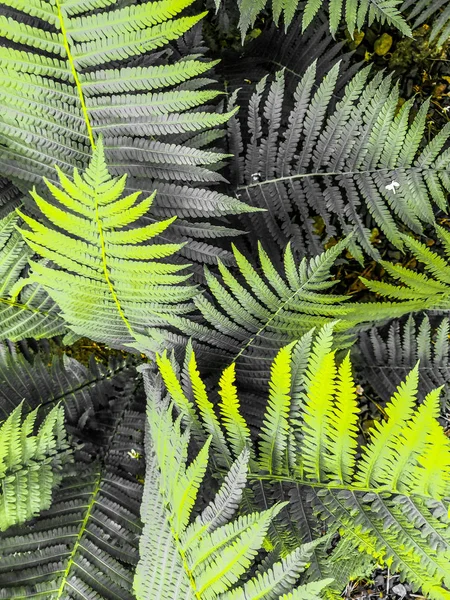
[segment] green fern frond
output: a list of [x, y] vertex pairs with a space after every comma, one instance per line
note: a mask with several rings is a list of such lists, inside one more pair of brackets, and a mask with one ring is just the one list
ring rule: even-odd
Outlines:
[[[154, 178], [159, 168], [159, 154], [169, 150], [169, 145], [155, 140], [148, 140], [145, 152], [140, 151], [139, 142], [141, 137], [165, 136], [177, 132], [201, 130], [225, 122], [229, 115], [184, 111], [200, 106], [219, 93], [183, 90], [158, 91], [179, 84], [201, 74], [212, 66], [195, 60], [185, 61], [166, 67], [127, 67], [126, 60], [156, 49], [181, 36], [204, 16], [177, 17], [193, 0], [165, 0], [111, 10], [104, 2], [74, 3], [58, 0], [54, 2], [24, 3], [2, 3], [13, 8], [0, 15], [0, 31], [8, 42], [2, 50], [2, 84], [0, 91], [2, 104], [5, 109], [1, 132], [4, 146], [1, 159], [6, 173], [21, 177], [24, 160], [29, 160], [31, 177], [36, 181], [39, 175], [52, 176], [52, 164], [55, 159], [60, 168], [67, 171], [67, 165], [84, 167], [100, 133], [104, 136], [109, 158], [127, 162], [118, 168], [118, 173], [142, 174], [146, 171]], [[172, 169], [176, 173], [178, 163], [191, 164], [194, 177], [197, 164], [211, 162], [208, 152], [192, 151], [173, 145]], [[23, 133], [13, 125], [20, 120], [26, 123], [27, 144]], [[147, 166], [133, 168], [133, 163], [146, 155]], [[184, 180], [187, 174], [181, 165], [178, 174]], [[57, 30], [41, 28], [42, 21]], [[120, 69], [115, 66], [116, 61], [124, 61]], [[19, 43], [23, 49], [18, 50], [14, 43]]]
[[237, 269], [233, 270], [219, 261], [218, 266], [220, 276], [216, 276], [206, 269], [205, 274], [209, 294], [198, 295], [193, 301], [203, 317], [205, 324], [181, 318], [172, 321], [179, 329], [201, 343], [203, 352], [217, 362], [232, 362], [241, 379], [247, 378], [254, 387], [260, 380], [266, 384], [270, 367], [270, 363], [280, 346], [297, 340], [312, 328], [336, 322], [335, 328], [339, 333], [338, 341], [341, 347], [349, 344], [352, 328], [376, 321], [405, 314], [405, 307], [392, 303], [348, 303], [349, 296], [334, 294], [329, 291], [337, 281], [332, 278], [331, 270], [339, 254], [352, 243], [348, 237], [317, 256], [296, 261], [290, 243], [286, 248], [283, 258], [283, 270], [279, 271], [259, 242], [259, 260], [257, 266], [253, 266], [246, 256], [233, 246]]
[[[222, 94], [217, 90], [203, 90], [204, 80], [201, 76], [217, 64], [187, 50], [169, 63], [158, 54], [159, 50], [189, 31], [204, 15], [182, 16], [193, 0], [161, 0], [123, 6], [101, 0], [75, 2], [64, 0], [41, 0], [31, 3], [7, 0], [0, 5], [0, 35], [4, 41], [0, 51], [0, 101], [2, 108], [0, 127], [0, 172], [7, 177], [41, 186], [43, 175], [55, 184], [54, 164], [68, 176], [75, 167], [85, 170], [99, 137], [103, 137], [107, 160], [116, 176], [128, 175], [129, 192], [140, 188], [149, 193], [164, 185], [166, 201], [180, 205], [188, 216], [189, 236], [177, 231], [191, 242], [191, 258], [209, 263], [220, 249], [205, 242], [203, 232], [189, 221], [198, 211], [206, 220], [211, 206], [220, 205], [225, 215], [248, 210], [242, 202], [218, 192], [189, 187], [189, 183], [224, 181], [214, 166], [227, 155], [208, 147], [215, 138], [190, 143], [190, 137], [212, 131], [226, 122], [231, 116], [210, 104]], [[222, 235], [225, 228], [231, 236], [236, 232], [225, 224], [216, 231], [211, 223], [209, 238]], [[155, 209], [157, 217], [163, 220], [166, 206], [160, 198]], [[182, 195], [178, 183], [188, 190]], [[195, 202], [189, 202], [187, 196], [195, 197]], [[135, 187], [131, 178], [137, 178]]]
[[437, 46], [442, 46], [448, 39], [450, 35], [450, 2], [447, 0], [439, 0], [439, 2], [434, 2], [431, 0], [404, 0], [401, 8], [407, 15], [413, 29], [415, 29], [429, 21], [431, 25], [430, 42], [436, 42]]
[[[309, 26], [322, 7], [326, 6], [329, 13], [329, 27], [332, 34], [336, 33], [340, 22], [344, 21], [348, 30], [352, 33], [357, 29], [362, 30], [365, 24], [372, 25], [374, 21], [388, 24], [400, 30], [404, 35], [411, 36], [411, 30], [401, 13], [401, 0], [375, 0], [371, 1], [365, 0], [307, 0], [302, 9], [302, 27], [303, 31]], [[239, 2], [240, 18], [239, 25], [243, 40], [248, 30], [254, 25], [256, 19], [269, 3], [268, 0], [242, 0]], [[282, 17], [286, 26], [290, 25], [296, 12], [300, 5], [299, 0], [272, 0], [271, 6], [275, 23]], [[220, 0], [216, 0], [216, 8], [220, 7]]]
[[11, 213], [0, 221], [0, 339], [6, 339], [17, 341], [27, 338], [39, 339], [64, 334], [67, 329], [55, 303], [40, 285], [34, 284], [29, 286], [18, 295], [14, 293], [15, 287], [20, 284], [23, 271], [32, 253], [27, 247], [21, 235], [15, 230], [19, 221], [17, 214]]
[[[418, 369], [417, 365], [400, 386], [385, 409], [386, 420], [374, 425], [367, 446], [358, 445], [358, 411], [355, 386], [348, 355], [338, 366], [332, 348], [332, 325], [320, 331], [311, 347], [311, 335], [297, 342], [302, 352], [309, 351], [308, 361], [298, 362], [294, 345], [281, 349], [273, 364], [268, 403], [263, 425], [253, 445], [249, 439], [246, 444], [254, 454], [249, 474], [253, 495], [247, 497], [245, 507], [251, 514], [257, 506], [271, 507], [276, 502], [289, 501], [268, 531], [268, 536], [284, 555], [304, 541], [313, 540], [322, 528], [330, 534], [339, 532], [341, 541], [324, 552], [316, 550], [310, 576], [317, 578], [334, 576], [333, 590], [339, 594], [350, 578], [358, 574], [359, 554], [366, 553], [365, 568], [370, 568], [374, 560], [386, 562], [416, 589], [436, 600], [448, 599], [450, 537], [446, 501], [450, 493], [450, 443], [438, 421], [440, 389], [431, 391], [417, 409]], [[230, 452], [235, 456], [235, 437], [226, 423], [230, 416], [225, 405], [221, 410], [221, 421]], [[231, 418], [236, 421], [237, 397], [231, 411]], [[192, 389], [189, 379], [183, 378], [182, 388]], [[275, 388], [282, 397], [282, 403], [272, 394]], [[175, 402], [183, 416], [185, 410]]]
[[[260, 239], [270, 239], [283, 248], [290, 241], [293, 249], [301, 255], [318, 253], [322, 243], [353, 231], [354, 235], [349, 244], [350, 253], [363, 263], [363, 251], [375, 258], [380, 258], [371, 236], [372, 227], [378, 227], [393, 245], [404, 248], [399, 222], [414, 232], [421, 232], [424, 224], [434, 223], [434, 206], [445, 211], [448, 186], [447, 175], [450, 153], [444, 146], [450, 137], [450, 126], [444, 126], [435, 137], [422, 147], [422, 142], [430, 100], [425, 101], [416, 115], [410, 120], [415, 99], [407, 100], [397, 112], [399, 96], [398, 86], [392, 86], [392, 78], [379, 73], [369, 79], [370, 67], [358, 71], [345, 87], [341, 100], [334, 102], [340, 69], [339, 63], [332, 67], [321, 81], [317, 81], [317, 61], [306, 70], [297, 86], [291, 99], [285, 89], [285, 72], [278, 72], [272, 82], [264, 79], [257, 85], [240, 122], [236, 121], [229, 134], [249, 141], [243, 145], [237, 140], [230, 139], [230, 146], [241, 151], [236, 163], [234, 185], [239, 198], [254, 207], [265, 208], [267, 212], [251, 215], [252, 232]], [[311, 222], [323, 230], [319, 237], [316, 229]]]
[[[306, 591], [303, 587], [295, 588], [299, 575], [304, 571], [314, 544], [302, 547], [245, 582], [241, 580], [255, 562], [271, 522], [283, 506], [276, 505], [265, 511], [234, 517], [241, 498], [246, 481], [249, 456], [249, 449], [243, 449], [229, 470], [216, 497], [195, 517], [193, 511], [207, 467], [211, 436], [192, 461], [187, 465], [187, 448], [190, 433], [181, 431], [181, 418], [174, 422], [166, 403], [149, 396], [148, 419], [147, 471], [142, 512], [144, 528], [141, 540], [141, 559], [137, 568], [134, 587], [138, 599], [151, 598], [155, 600], [169, 597], [173, 600], [191, 597], [200, 600], [253, 600], [264, 597], [279, 599], [292, 592], [296, 598]], [[318, 582], [310, 590], [312, 599], [318, 598], [318, 594], [331, 580]]]
[[[330, 270], [336, 259], [346, 246], [348, 241], [343, 241], [321, 255], [310, 260], [304, 259], [297, 265], [290, 246], [286, 248], [284, 256], [284, 274], [280, 274], [260, 244], [258, 271], [239, 250], [233, 248], [239, 278], [219, 260], [220, 280], [206, 270], [206, 277], [211, 299], [204, 295], [196, 297], [195, 304], [211, 329], [185, 320], [180, 327], [188, 334], [211, 345], [234, 358], [233, 362], [244, 362], [253, 358], [261, 359], [259, 368], [263, 368], [262, 359], [268, 360], [267, 350], [295, 340], [311, 328], [339, 318], [345, 318], [352, 308], [343, 304], [348, 297], [325, 293], [334, 284], [330, 277]], [[350, 326], [343, 321], [339, 328], [344, 330]]]
[[58, 600], [81, 597], [108, 600], [133, 600], [132, 586], [134, 570], [138, 560], [138, 542], [141, 529], [139, 514], [142, 492], [143, 460], [138, 459], [143, 450], [142, 434], [144, 426], [143, 414], [136, 411], [142, 401], [133, 384], [112, 398], [108, 406], [96, 412], [93, 420], [97, 425], [95, 442], [101, 441], [103, 453], [99, 459], [92, 462], [95, 453], [89, 444], [84, 444], [90, 455], [87, 463], [83, 452], [77, 454], [74, 467], [63, 474], [64, 478], [50, 509], [29, 525], [13, 528], [1, 536], [2, 558], [0, 568], [0, 598], [34, 597]]
[[55, 203], [47, 202], [35, 189], [32, 193], [38, 207], [51, 225], [44, 224], [20, 212], [29, 229], [21, 229], [22, 234], [30, 248], [60, 269], [30, 260], [32, 268], [29, 281], [42, 285], [57, 304], [69, 326], [75, 333], [115, 346], [133, 346], [142, 350], [158, 347], [162, 337], [158, 329], [165, 324], [165, 315], [175, 316], [189, 312], [196, 290], [194, 286], [181, 285], [189, 276], [178, 274], [184, 267], [160, 260], [173, 256], [180, 248], [182, 244], [155, 244], [153, 239], [168, 228], [175, 218], [141, 227], [133, 227], [137, 219], [148, 211], [154, 199], [154, 194], [139, 201], [139, 192], [120, 197], [125, 185], [125, 177], [114, 179], [109, 175], [100, 139], [88, 168], [82, 176], [75, 169], [72, 182], [59, 170], [61, 189], [46, 181]]
[[3, 531], [14, 525], [22, 524], [50, 506], [53, 492], [62, 480], [61, 468], [71, 462], [71, 452], [67, 443], [64, 425], [64, 412], [60, 406], [54, 408], [41, 424], [36, 434], [33, 434], [38, 408], [22, 419], [22, 404], [20, 404], [0, 427], [0, 530]]
[[[424, 268], [424, 272], [419, 272], [406, 267], [385, 261], [381, 261], [382, 266], [396, 283], [394, 284], [384, 281], [379, 282], [361, 278], [363, 282], [370, 290], [383, 296], [399, 300], [406, 308], [405, 313], [409, 310], [418, 310], [430, 308], [447, 309], [450, 302], [450, 233], [443, 227], [436, 225], [437, 240], [444, 251], [444, 255], [438, 254], [423, 243], [407, 235], [402, 235], [402, 241], [404, 245]], [[414, 308], [409, 308], [410, 302], [414, 303]]]
[[443, 407], [447, 401], [449, 392], [445, 384], [449, 381], [450, 344], [449, 339], [450, 330], [448, 318], [441, 318], [435, 322], [430, 320], [428, 316], [415, 320], [411, 314], [403, 325], [396, 320], [390, 325], [385, 341], [377, 328], [373, 328], [368, 332], [363, 333], [356, 348], [358, 352], [355, 356], [357, 369], [363, 384], [368, 383], [382, 401], [387, 402], [397, 387], [405, 378], [414, 365], [419, 361], [419, 398], [423, 399], [433, 389], [444, 386], [441, 394]]

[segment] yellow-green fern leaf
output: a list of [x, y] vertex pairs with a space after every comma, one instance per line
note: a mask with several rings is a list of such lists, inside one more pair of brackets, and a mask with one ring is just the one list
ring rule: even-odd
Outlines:
[[53, 492], [62, 479], [62, 467], [71, 461], [71, 453], [66, 438], [64, 427], [64, 409], [60, 406], [55, 407], [47, 416], [38, 431], [34, 433], [37, 409], [22, 419], [22, 404], [17, 407], [0, 427], [0, 532], [14, 525], [21, 524], [35, 516], [50, 506]]
[[407, 377], [407, 379], [399, 387], [386, 409], [387, 420], [381, 423], [376, 422], [371, 433], [371, 440], [369, 446], [364, 449], [364, 453], [356, 475], [356, 479], [362, 487], [368, 487], [373, 484], [382, 482], [384, 470], [388, 468], [392, 451], [394, 449], [402, 428], [411, 417], [413, 412], [413, 407], [416, 399], [418, 384], [418, 364]]
[[233, 362], [222, 374], [219, 384], [219, 394], [221, 398], [220, 410], [222, 417], [222, 421], [226, 431], [229, 442], [235, 456], [239, 455], [243, 449], [251, 444], [250, 431], [245, 421], [240, 412], [240, 406], [235, 383], [235, 366]]
[[287, 450], [289, 430], [288, 422], [291, 400], [290, 396], [291, 390], [291, 355], [295, 342], [279, 350], [272, 364], [271, 377], [269, 383], [269, 399], [260, 434], [259, 457], [259, 463], [261, 471], [266, 471], [270, 474], [280, 474], [287, 468], [288, 462]]
[[231, 467], [231, 455], [228, 447], [212, 402], [209, 399], [205, 384], [202, 380], [198, 369], [195, 354], [192, 349], [188, 361], [188, 372], [196, 405], [200, 414], [204, 427], [211, 437], [211, 442], [219, 459], [222, 464], [224, 463]]
[[337, 384], [335, 394], [335, 405], [329, 417], [329, 452], [330, 456], [327, 466], [333, 479], [335, 476], [340, 484], [349, 483], [352, 478], [354, 469], [357, 445], [358, 417], [359, 410], [357, 401], [356, 390], [352, 374], [349, 353], [338, 367], [337, 376]]
[[140, 200], [140, 192], [121, 197], [126, 177], [112, 178], [108, 172], [102, 143], [100, 139], [87, 171], [81, 176], [75, 169], [73, 182], [59, 172], [61, 189], [48, 182], [48, 187], [53, 196], [53, 204], [47, 201], [34, 190], [33, 195], [37, 205], [49, 224], [45, 224], [25, 214], [20, 213], [29, 228], [20, 230], [32, 250], [59, 268], [31, 260], [32, 270], [29, 281], [41, 284], [61, 309], [64, 318], [75, 333], [117, 347], [134, 347], [142, 351], [155, 351], [164, 339], [163, 329], [167, 322], [190, 310], [195, 288], [184, 283], [189, 276], [179, 273], [184, 267], [165, 261], [181, 248], [180, 244], [157, 244], [154, 239], [169, 227], [174, 218], [142, 227], [134, 226], [137, 219], [148, 212], [155, 194]]

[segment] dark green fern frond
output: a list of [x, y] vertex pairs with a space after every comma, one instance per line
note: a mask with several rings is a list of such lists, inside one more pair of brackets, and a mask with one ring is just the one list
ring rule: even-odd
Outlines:
[[449, 0], [405, 0], [400, 9], [406, 13], [413, 29], [419, 27], [429, 20], [431, 25], [430, 42], [436, 41], [436, 44], [440, 46], [447, 42], [450, 35], [450, 4]]
[[[341, 22], [345, 22], [347, 28], [352, 34], [355, 29], [362, 30], [365, 24], [372, 25], [374, 21], [388, 24], [398, 29], [405, 35], [411, 36], [411, 31], [400, 11], [401, 0], [308, 0], [301, 5], [299, 0], [287, 0], [283, 1], [277, 0], [239, 0], [240, 19], [239, 24], [243, 39], [248, 29], [253, 26], [258, 15], [270, 4], [272, 9], [274, 19], [276, 23], [282, 16], [286, 26], [290, 25], [298, 8], [302, 7], [302, 27], [303, 31], [310, 25], [322, 6], [326, 6], [329, 13], [329, 26], [331, 33], [335, 34]], [[222, 0], [215, 0], [217, 10], [220, 6]]]
[[[313, 260], [304, 259], [297, 265], [289, 245], [284, 254], [284, 273], [280, 275], [263, 247], [259, 244], [259, 264], [257, 270], [243, 254], [234, 247], [234, 254], [238, 269], [239, 280], [231, 270], [219, 262], [220, 280], [206, 270], [206, 278], [211, 299], [204, 295], [198, 297], [194, 302], [207, 323], [213, 328], [213, 332], [189, 323], [185, 325], [186, 332], [229, 353], [233, 360], [249, 358], [269, 359], [268, 350], [277, 348], [282, 344], [296, 339], [314, 326], [321, 326], [327, 321], [345, 317], [349, 309], [344, 303], [349, 297], [325, 293], [335, 284], [330, 277], [330, 269], [347, 244], [345, 240]], [[339, 328], [344, 329], [349, 326], [343, 321]]]
[[[450, 493], [450, 443], [437, 419], [439, 415], [439, 388], [431, 391], [420, 406], [416, 408], [419, 371], [417, 365], [399, 386], [386, 407], [386, 420], [375, 423], [367, 447], [358, 445], [358, 413], [357, 396], [348, 355], [338, 366], [332, 347], [332, 327], [328, 325], [319, 331], [311, 347], [311, 333], [295, 344], [282, 348], [273, 362], [269, 384], [269, 398], [262, 425], [253, 443], [241, 414], [232, 364], [222, 375], [219, 392], [221, 400], [215, 426], [209, 411], [205, 411], [206, 401], [199, 385], [184, 372], [181, 380], [169, 362], [165, 361], [160, 372], [173, 402], [198, 438], [212, 436], [211, 447], [220, 472], [224, 455], [217, 446], [221, 430], [231, 461], [244, 446], [251, 445], [250, 476], [254, 497], [250, 502], [250, 511], [255, 502], [271, 507], [274, 501], [290, 501], [278, 516], [274, 529], [268, 532], [269, 538], [275, 545], [282, 539], [284, 554], [304, 540], [313, 539], [318, 528], [331, 535], [339, 533], [339, 544], [314, 555], [314, 577], [335, 575], [334, 590], [340, 593], [350, 577], [360, 572], [361, 561], [356, 559], [361, 552], [367, 556], [363, 563], [368, 569], [374, 560], [385, 561], [416, 589], [434, 600], [448, 599], [450, 533], [447, 511], [447, 499]], [[180, 401], [179, 389], [189, 401], [189, 405]], [[178, 393], [174, 384], [178, 380]]]
[[[443, 227], [436, 225], [437, 240], [443, 250], [443, 255], [433, 250], [425, 244], [407, 235], [401, 235], [403, 245], [407, 248], [416, 259], [422, 268], [413, 270], [400, 264], [394, 264], [387, 261], [380, 261], [386, 272], [396, 283], [390, 283], [386, 281], [374, 281], [362, 278], [363, 283], [372, 291], [395, 300], [404, 305], [406, 310], [417, 310], [430, 308], [441, 309], [448, 309], [450, 305], [450, 233]], [[410, 305], [411, 301], [416, 305], [413, 309]]]
[[[85, 169], [99, 136], [103, 136], [106, 153], [113, 175], [124, 175], [140, 179], [138, 188], [150, 193], [163, 182], [171, 202], [178, 198], [176, 181], [183, 185], [223, 181], [223, 177], [215, 171], [215, 164], [226, 156], [200, 143], [189, 145], [189, 137], [209, 131], [226, 122], [230, 115], [210, 106], [222, 92], [210, 88], [204, 89], [204, 75], [216, 64], [192, 53], [168, 64], [159, 50], [181, 36], [205, 15], [182, 16], [183, 11], [192, 4], [192, 0], [165, 0], [118, 6], [110, 2], [97, 1], [39, 0], [31, 3], [21, 0], [7, 0], [0, 5], [0, 32], [3, 42], [0, 52], [0, 102], [3, 108], [0, 123], [0, 174], [39, 186], [43, 175], [55, 183], [55, 164], [68, 176], [74, 167]], [[226, 205], [227, 214], [244, 211], [246, 207], [235, 199], [211, 192], [212, 200]], [[208, 248], [199, 235], [198, 258], [210, 262], [215, 246]], [[194, 202], [200, 211], [207, 192], [189, 187], [189, 193], [199, 198]], [[191, 246], [197, 247], [195, 234]], [[189, 204], [183, 200], [182, 205], [188, 210]], [[128, 183], [133, 190], [131, 178]]]
[[142, 495], [143, 449], [143, 438], [144, 421], [142, 412], [136, 411], [136, 383], [110, 402], [110, 406], [96, 414], [90, 425], [97, 423], [96, 439], [102, 442], [103, 454], [92, 464], [93, 452], [89, 452], [90, 463], [84, 462], [82, 452], [90, 450], [88, 442], [78, 457], [71, 472], [67, 471], [52, 507], [30, 525], [11, 529], [0, 537], [2, 556], [0, 567], [0, 598], [38, 597], [53, 600], [87, 598], [101, 600], [133, 600], [132, 586], [134, 570], [138, 560], [138, 545], [140, 532], [139, 509]]
[[28, 337], [39, 339], [64, 334], [66, 330], [66, 326], [55, 303], [41, 286], [37, 284], [30, 285], [18, 295], [14, 293], [14, 289], [20, 282], [21, 275], [32, 253], [16, 228], [19, 220], [17, 215], [12, 213], [0, 220], [0, 339], [8, 339], [14, 341], [18, 341]]
[[0, 218], [2, 218], [8, 214], [21, 204], [23, 195], [21, 191], [11, 182], [5, 178], [0, 177]]
[[71, 456], [64, 428], [64, 412], [62, 407], [56, 407], [47, 416], [40, 426], [36, 434], [34, 433], [37, 409], [22, 418], [22, 404], [20, 404], [0, 427], [0, 530], [3, 531], [14, 525], [23, 523], [50, 506], [53, 491], [59, 484], [62, 478], [61, 469], [70, 462]]
[[140, 548], [141, 559], [136, 572], [135, 590], [138, 600], [160, 600], [167, 598], [178, 600], [195, 597], [199, 600], [236, 600], [245, 598], [249, 600], [265, 597], [281, 600], [300, 598], [319, 599], [319, 593], [331, 580], [316, 581], [309, 586], [294, 587], [305, 568], [315, 544], [301, 547], [267, 569], [259, 569], [253, 577], [246, 575], [257, 560], [271, 522], [283, 505], [276, 505], [265, 511], [234, 517], [245, 487], [249, 457], [249, 451], [244, 448], [230, 468], [216, 497], [196, 515], [194, 509], [208, 464], [210, 437], [195, 458], [188, 464], [189, 432], [182, 432], [180, 419], [173, 423], [171, 411], [161, 399], [149, 397], [148, 414], [147, 470], [142, 512], [144, 527]]
[[449, 391], [446, 384], [450, 379], [450, 347], [449, 338], [450, 330], [448, 318], [441, 318], [430, 324], [430, 320], [426, 314], [421, 320], [410, 316], [405, 323], [394, 321], [386, 332], [376, 328], [362, 334], [356, 347], [357, 354], [356, 365], [363, 384], [368, 383], [380, 399], [387, 402], [394, 392], [396, 388], [405, 378], [414, 365], [419, 361], [419, 397], [424, 398], [432, 389], [443, 386], [442, 397], [442, 403], [448, 402], [449, 396]]
[[391, 303], [351, 303], [349, 296], [331, 293], [330, 289], [336, 282], [331, 275], [331, 270], [336, 260], [349, 243], [347, 238], [313, 259], [304, 258], [297, 264], [290, 245], [286, 248], [283, 258], [283, 271], [279, 271], [261, 245], [258, 243], [259, 263], [255, 268], [239, 250], [233, 249], [238, 268], [236, 272], [219, 262], [220, 278], [206, 270], [205, 275], [209, 294], [198, 295], [193, 301], [210, 328], [186, 319], [175, 322], [185, 333], [202, 343], [202, 349], [210, 360], [236, 362], [241, 377], [249, 380], [254, 387], [259, 380], [266, 381], [272, 359], [280, 346], [296, 340], [313, 327], [320, 327], [329, 322], [339, 320], [335, 330], [340, 332], [339, 341], [341, 346], [349, 343], [352, 327], [363, 324], [404, 314], [405, 308]]
[[147, 351], [159, 346], [164, 337], [158, 329], [166, 324], [166, 316], [176, 317], [191, 311], [191, 300], [197, 292], [195, 286], [181, 285], [189, 276], [179, 273], [184, 267], [163, 260], [173, 256], [183, 244], [155, 244], [153, 239], [166, 230], [176, 217], [141, 227], [134, 226], [137, 219], [150, 210], [155, 194], [140, 200], [140, 191], [121, 198], [127, 177], [112, 179], [106, 165], [101, 140], [99, 140], [90, 165], [82, 176], [75, 169], [73, 181], [58, 171], [62, 190], [46, 180], [55, 202], [51, 204], [34, 191], [32, 193], [37, 205], [51, 225], [47, 225], [21, 213], [30, 230], [20, 230], [30, 248], [60, 269], [30, 260], [32, 270], [28, 281], [42, 285], [59, 307], [70, 328], [77, 334], [114, 346], [131, 346]]
[[[434, 207], [446, 210], [446, 194], [450, 186], [447, 178], [450, 150], [441, 151], [450, 136], [450, 126], [446, 125], [427, 145], [421, 147], [429, 101], [424, 103], [410, 124], [414, 99], [407, 100], [397, 112], [399, 93], [397, 86], [392, 87], [392, 79], [379, 73], [369, 80], [370, 67], [360, 70], [347, 85], [342, 98], [336, 105], [333, 97], [340, 67], [336, 64], [316, 87], [316, 63], [312, 63], [300, 81], [294, 93], [294, 107], [288, 112], [284, 107], [290, 105], [284, 91], [284, 75], [281, 71], [270, 84], [264, 79], [257, 85], [248, 107], [248, 123], [234, 124], [231, 128], [231, 146], [240, 153], [239, 160], [235, 160], [235, 187], [238, 197], [255, 207], [267, 209], [265, 213], [251, 215], [252, 230], [259, 239], [270, 239], [283, 248], [289, 240], [299, 253], [317, 252], [321, 241], [355, 231], [350, 247], [352, 254], [362, 262], [362, 250], [379, 259], [378, 252], [371, 240], [371, 225], [378, 227], [393, 245], [403, 248], [400, 224], [421, 233], [423, 224], [434, 222]], [[238, 136], [246, 142], [243, 148]]]
[[25, 413], [40, 406], [47, 411], [59, 402], [64, 408], [66, 423], [72, 431], [88, 426], [95, 413], [101, 407], [106, 407], [113, 396], [124, 386], [137, 375], [130, 361], [111, 356], [106, 367], [92, 358], [89, 362], [89, 368], [83, 365], [75, 359], [66, 355], [60, 356], [56, 354], [50, 355], [45, 352], [33, 353], [27, 360], [19, 349], [0, 344], [0, 421], [5, 419], [23, 400]]

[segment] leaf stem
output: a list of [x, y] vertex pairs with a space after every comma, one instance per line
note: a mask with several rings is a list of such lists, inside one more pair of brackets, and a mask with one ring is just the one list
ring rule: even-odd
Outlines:
[[72, 74], [78, 93], [82, 111], [85, 122], [90, 143], [93, 151], [96, 146], [95, 144], [92, 126], [90, 120], [81, 84], [78, 75], [70, 48], [62, 10], [60, 0], [56, 0], [56, 4], [58, 12], [58, 16], [60, 23], [61, 33], [63, 38], [63, 42]]

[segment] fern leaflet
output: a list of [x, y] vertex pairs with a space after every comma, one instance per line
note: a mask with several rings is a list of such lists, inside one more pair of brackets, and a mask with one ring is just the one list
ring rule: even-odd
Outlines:
[[31, 412], [22, 420], [22, 403], [9, 416], [0, 428], [0, 478], [1, 482], [0, 503], [0, 530], [3, 531], [14, 525], [22, 524], [50, 506], [53, 491], [62, 480], [61, 469], [71, 461], [71, 452], [67, 443], [64, 425], [64, 413], [62, 407], [55, 407], [47, 416], [40, 426], [37, 434], [33, 434], [38, 409]]

